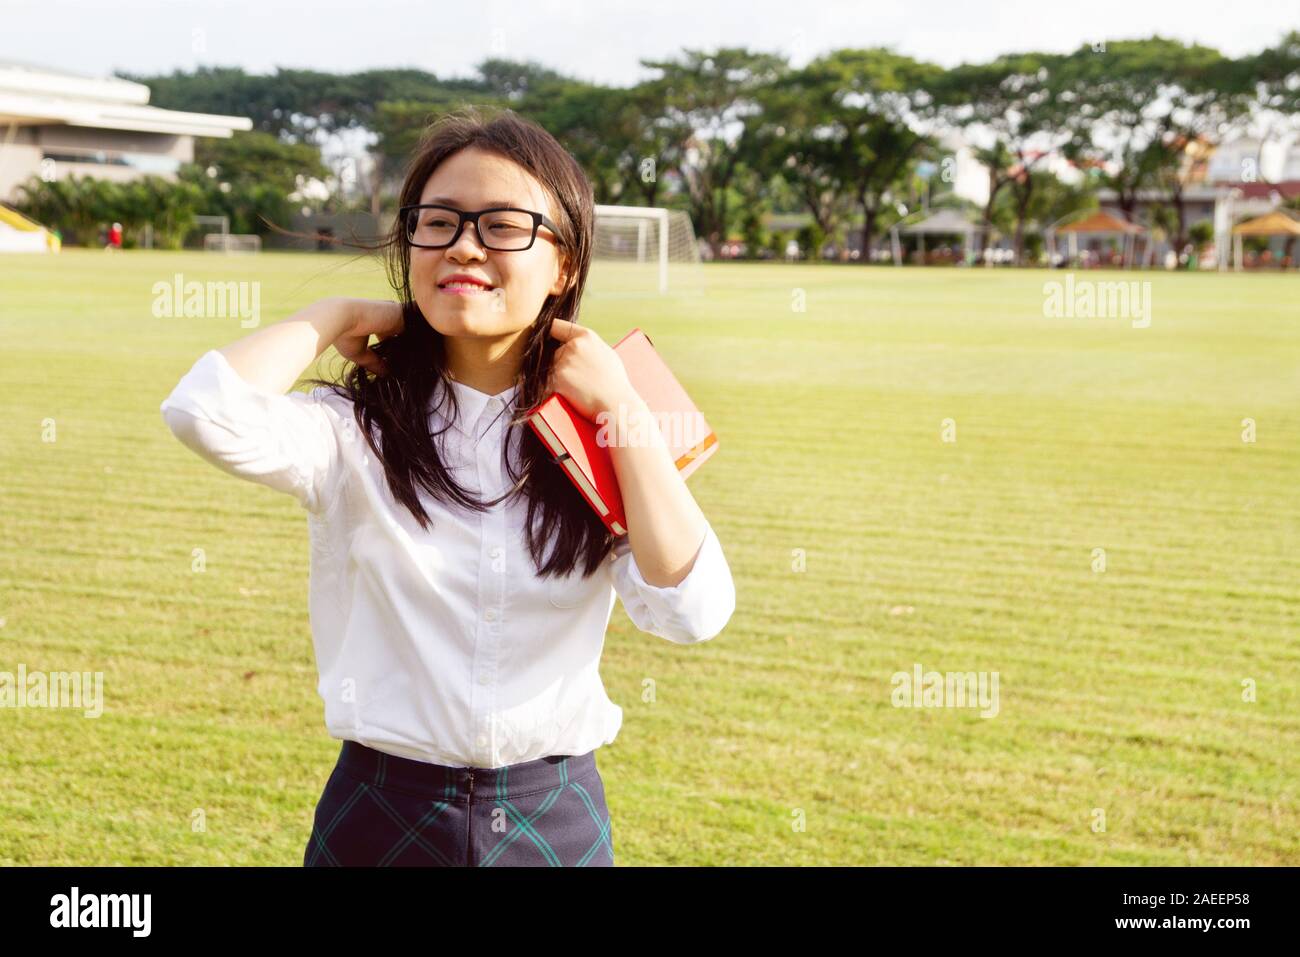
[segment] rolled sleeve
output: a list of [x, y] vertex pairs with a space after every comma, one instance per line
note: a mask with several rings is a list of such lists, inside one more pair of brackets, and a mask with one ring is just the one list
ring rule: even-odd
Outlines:
[[298, 392], [278, 394], [260, 389], [242, 378], [219, 350], [213, 349], [201, 356], [159, 407], [165, 422], [174, 435], [200, 457], [230, 474], [293, 495], [306, 510], [323, 512], [340, 469], [339, 445], [336, 428], [340, 413], [324, 402], [331, 391], [320, 387], [309, 394]]
[[635, 561], [627, 535], [620, 538], [614, 546], [612, 569], [615, 589], [632, 621], [640, 630], [682, 644], [705, 641], [719, 634], [730, 620], [735, 608], [735, 589], [729, 566], [712, 526], [707, 524], [705, 534], [686, 577], [675, 586], [660, 587], [647, 583]]

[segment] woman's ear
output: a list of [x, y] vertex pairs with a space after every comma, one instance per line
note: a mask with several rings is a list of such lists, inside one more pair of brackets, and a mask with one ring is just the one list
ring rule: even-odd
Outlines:
[[560, 259], [557, 277], [550, 290], [550, 295], [559, 296], [567, 289], [568, 283], [568, 261], [566, 257]]

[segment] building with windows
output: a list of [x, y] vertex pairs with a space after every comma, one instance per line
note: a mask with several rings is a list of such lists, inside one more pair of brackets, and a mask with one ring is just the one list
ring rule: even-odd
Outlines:
[[145, 85], [116, 78], [97, 78], [10, 61], [0, 61], [0, 201], [13, 203], [17, 198], [17, 187], [34, 175], [49, 181], [77, 175], [125, 182], [149, 174], [174, 177], [180, 165], [193, 160], [195, 137], [224, 137], [253, 128], [249, 118], [166, 110], [149, 105], [150, 91]]
[[[1186, 228], [1205, 221], [1213, 226], [1215, 261], [1222, 269], [1227, 267], [1233, 227], [1240, 222], [1269, 213], [1300, 198], [1300, 136], [1290, 135], [1270, 140], [1241, 137], [1219, 144], [1202, 141], [1189, 142], [1179, 176], [1182, 186], [1180, 199]], [[1171, 209], [1176, 199], [1168, 189], [1144, 188], [1135, 192], [1131, 219], [1148, 228], [1156, 224], [1159, 211]], [[1098, 199], [1102, 209], [1115, 215], [1126, 216], [1115, 190], [1099, 190]], [[1159, 261], [1169, 252], [1180, 253], [1167, 238], [1154, 244], [1153, 257]], [[1273, 252], [1280, 258], [1288, 247], [1288, 238], [1278, 235], [1272, 239]]]

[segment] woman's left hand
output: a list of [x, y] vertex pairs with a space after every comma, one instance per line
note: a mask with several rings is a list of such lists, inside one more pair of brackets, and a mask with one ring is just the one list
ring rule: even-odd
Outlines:
[[615, 413], [620, 402], [635, 402], [638, 397], [617, 354], [594, 330], [557, 317], [552, 323], [550, 334], [562, 343], [555, 353], [547, 391], [559, 392], [585, 418], [595, 421], [601, 412]]

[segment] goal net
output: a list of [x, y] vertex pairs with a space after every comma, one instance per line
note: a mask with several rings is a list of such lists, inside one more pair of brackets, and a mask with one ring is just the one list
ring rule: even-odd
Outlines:
[[204, 250], [231, 253], [256, 253], [261, 251], [262, 245], [261, 237], [254, 234], [206, 233], [203, 238]]
[[592, 276], [601, 292], [630, 294], [678, 291], [698, 285], [701, 257], [691, 221], [684, 211], [661, 208], [606, 205], [596, 205], [596, 212]]

